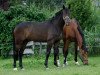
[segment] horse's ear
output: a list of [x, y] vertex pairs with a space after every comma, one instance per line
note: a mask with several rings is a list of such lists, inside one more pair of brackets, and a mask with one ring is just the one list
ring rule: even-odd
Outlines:
[[63, 9], [65, 9], [65, 6], [63, 4]]
[[68, 8], [69, 10], [71, 6], [71, 5], [69, 3]]

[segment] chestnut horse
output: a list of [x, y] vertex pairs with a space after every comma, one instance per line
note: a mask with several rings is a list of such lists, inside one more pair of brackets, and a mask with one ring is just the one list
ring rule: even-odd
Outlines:
[[22, 70], [23, 69], [22, 60], [23, 51], [24, 51], [26, 45], [29, 41], [42, 42], [47, 42], [47, 48], [46, 55], [45, 64], [44, 64], [47, 69], [48, 67], [48, 59], [51, 51], [52, 45], [54, 48], [54, 65], [58, 66], [60, 65], [56, 62], [59, 61], [56, 59], [59, 59], [59, 55], [57, 54], [59, 54], [58, 45], [61, 38], [60, 38], [63, 31], [63, 26], [65, 25], [65, 21], [64, 21], [63, 17], [69, 16], [69, 9], [67, 8], [63, 5], [63, 9], [56, 13], [54, 17], [47, 21], [41, 22], [31, 22], [33, 21], [19, 23], [15, 28], [13, 31], [13, 36], [14, 40], [13, 44], [14, 60], [14, 65], [13, 63], [14, 70], [17, 70], [16, 65], [17, 58], [19, 61], [19, 66]]
[[67, 58], [68, 53], [68, 49], [69, 45], [71, 42], [75, 42], [75, 56], [74, 61], [75, 59], [75, 64], [79, 65], [79, 63], [77, 61], [77, 51], [78, 53], [77, 48], [79, 50], [80, 56], [82, 60], [83, 64], [88, 64], [88, 56], [87, 51], [88, 53], [86, 46], [84, 35], [79, 24], [75, 19], [70, 19], [68, 16], [66, 21], [66, 17], [65, 20], [65, 22], [66, 24], [63, 29], [63, 38], [64, 46], [63, 50], [64, 58], [64, 65], [68, 65], [67, 61], [66, 57]]

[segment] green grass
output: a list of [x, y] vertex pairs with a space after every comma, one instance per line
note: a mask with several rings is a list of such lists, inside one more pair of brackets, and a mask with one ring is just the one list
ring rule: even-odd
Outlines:
[[[12, 58], [8, 59], [0, 59], [0, 75], [99, 75], [100, 73], [100, 57], [89, 57], [89, 65], [87, 66], [83, 65], [81, 61], [79, 59], [80, 66], [75, 65], [73, 60], [69, 61], [68, 60], [69, 65], [65, 67], [62, 67], [63, 58], [62, 56], [60, 57], [61, 63], [61, 67], [59, 68], [55, 67], [53, 64], [53, 57], [50, 57], [49, 60], [49, 68], [47, 71], [44, 66], [44, 61], [45, 57], [39, 57], [39, 58], [37, 57], [23, 58], [23, 62], [25, 70], [23, 71], [18, 68], [18, 71], [13, 71], [12, 64], [13, 60]], [[17, 64], [18, 66], [18, 63]]]

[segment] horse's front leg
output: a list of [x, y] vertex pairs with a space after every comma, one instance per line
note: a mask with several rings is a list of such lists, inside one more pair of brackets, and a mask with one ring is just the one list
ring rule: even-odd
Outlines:
[[53, 44], [47, 44], [46, 56], [45, 63], [44, 64], [47, 69], [48, 67], [48, 59], [51, 51], [52, 45]]
[[58, 67], [60, 66], [59, 55], [59, 47], [58, 49], [59, 45], [59, 41], [55, 43], [54, 46], [54, 65]]
[[68, 65], [67, 59], [68, 51], [69, 43], [71, 42], [67, 41], [64, 41], [64, 46], [63, 50], [64, 62], [63, 67], [67, 65]]
[[75, 43], [75, 59], [74, 57], [75, 63], [76, 65], [80, 65], [78, 61], [77, 60], [77, 56], [79, 49], [79, 45], [78, 47], [77, 43]]

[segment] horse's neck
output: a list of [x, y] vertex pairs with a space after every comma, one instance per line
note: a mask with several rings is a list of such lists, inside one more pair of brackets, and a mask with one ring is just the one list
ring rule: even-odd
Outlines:
[[75, 35], [78, 43], [80, 45], [82, 45], [82, 40], [83, 42], [82, 37], [77, 29], [73, 30], [75, 31]]
[[62, 32], [63, 30], [64, 23], [63, 18], [62, 20], [60, 16], [58, 19], [59, 20], [55, 20], [54, 19], [53, 24], [56, 28]]

